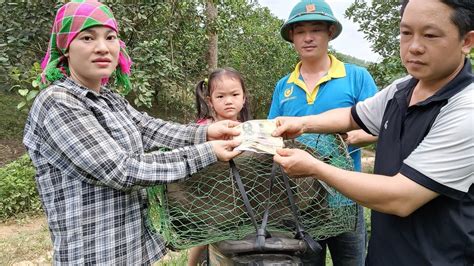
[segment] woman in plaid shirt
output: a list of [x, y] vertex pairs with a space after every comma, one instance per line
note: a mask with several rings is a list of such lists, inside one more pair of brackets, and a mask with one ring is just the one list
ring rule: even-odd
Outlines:
[[[73, 1], [62, 6], [57, 12], [47, 53], [42, 65], [44, 70], [40, 78], [45, 87], [37, 97], [31, 109], [25, 128], [24, 143], [36, 168], [36, 179], [40, 196], [46, 213], [54, 249], [53, 259], [55, 264], [148, 265], [161, 258], [166, 251], [162, 238], [146, 223], [147, 201], [145, 186], [180, 181], [217, 160], [227, 161], [240, 153], [232, 150], [239, 142], [222, 140], [238, 134], [232, 127], [236, 122], [224, 121], [207, 126], [182, 125], [153, 118], [136, 110], [122, 97], [103, 86], [112, 74], [120, 85], [130, 90], [129, 77], [131, 61], [125, 51], [125, 45], [118, 38], [118, 27], [110, 8], [96, 1]], [[172, 150], [168, 152], [155, 151], [162, 146]]]

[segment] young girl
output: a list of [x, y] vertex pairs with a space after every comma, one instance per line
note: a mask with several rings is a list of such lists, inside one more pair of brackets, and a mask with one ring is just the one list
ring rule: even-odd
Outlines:
[[[223, 120], [230, 120], [244, 122], [251, 119], [248, 96], [242, 76], [235, 69], [228, 67], [215, 69], [207, 79], [201, 81], [197, 84], [196, 89], [197, 123], [201, 125], [211, 124]], [[200, 264], [205, 256], [204, 250], [206, 249], [206, 246], [198, 246], [190, 249], [188, 256], [188, 266], [194, 266]]]
[[217, 69], [212, 72], [207, 79], [201, 81], [197, 84], [196, 89], [197, 121], [198, 124], [208, 124], [223, 120], [231, 120], [243, 122], [250, 119], [249, 102], [246, 89], [242, 77], [234, 68], [227, 67]]

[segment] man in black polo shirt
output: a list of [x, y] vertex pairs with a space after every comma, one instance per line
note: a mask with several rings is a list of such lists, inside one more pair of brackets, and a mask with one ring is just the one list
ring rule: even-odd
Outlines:
[[405, 0], [401, 8], [402, 16], [400, 27], [400, 47], [402, 61], [410, 75], [395, 82], [374, 96], [352, 107], [333, 110], [317, 116], [277, 118], [278, 127], [273, 135], [294, 137], [306, 132], [328, 133], [343, 132], [360, 128], [371, 134], [379, 136], [376, 155], [374, 174], [357, 173], [339, 169], [317, 160], [306, 152], [296, 149], [281, 149], [274, 158], [292, 176], [315, 176], [361, 204], [372, 209], [372, 231], [366, 265], [474, 265], [474, 84], [470, 61], [465, 57], [474, 45], [474, 2], [470, 0]]

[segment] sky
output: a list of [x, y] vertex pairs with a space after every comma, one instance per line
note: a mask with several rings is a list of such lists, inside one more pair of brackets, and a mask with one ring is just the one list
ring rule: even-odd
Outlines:
[[[368, 61], [376, 62], [381, 60], [381, 56], [371, 51], [370, 44], [368, 41], [363, 38], [363, 34], [357, 30], [359, 25], [345, 18], [344, 17], [344, 12], [354, 0], [325, 0], [330, 6], [335, 16], [341, 23], [343, 27], [342, 33], [335, 39], [330, 42], [330, 45], [339, 52], [356, 57], [357, 58]], [[258, 0], [258, 3], [262, 6], [268, 7], [273, 14], [286, 21], [291, 11], [291, 9], [301, 0]]]

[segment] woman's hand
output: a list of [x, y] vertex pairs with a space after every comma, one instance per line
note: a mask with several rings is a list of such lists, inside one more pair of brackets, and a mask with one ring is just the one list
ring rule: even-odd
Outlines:
[[217, 157], [219, 161], [228, 161], [241, 153], [243, 151], [235, 151], [234, 148], [241, 144], [241, 142], [237, 140], [215, 140], [209, 142], [212, 146], [213, 150]]
[[228, 140], [240, 134], [240, 131], [234, 128], [236, 126], [240, 124], [240, 122], [238, 122], [230, 120], [222, 120], [224, 121], [219, 121], [209, 125], [207, 132], [207, 140], [211, 141], [214, 140]]

